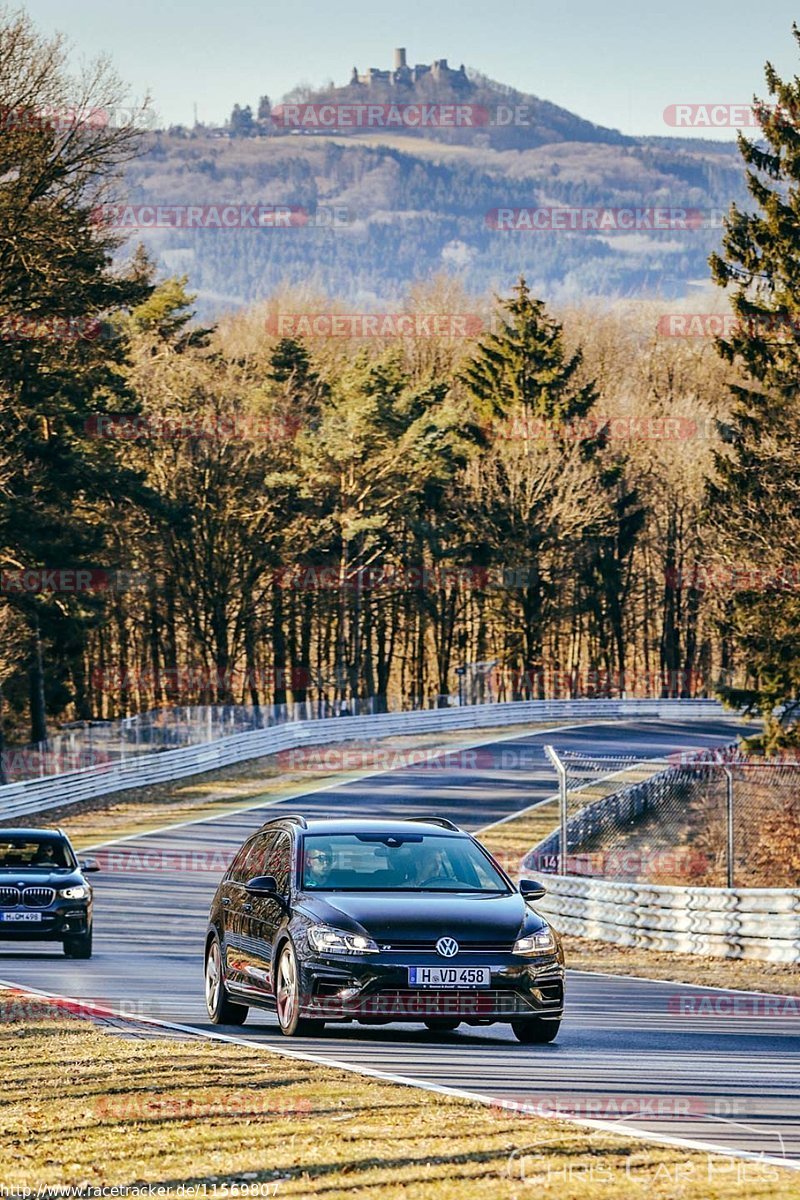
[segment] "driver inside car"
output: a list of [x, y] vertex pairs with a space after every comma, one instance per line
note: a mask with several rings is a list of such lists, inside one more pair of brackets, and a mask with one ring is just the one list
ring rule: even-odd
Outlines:
[[423, 847], [419, 853], [417, 874], [415, 882], [417, 887], [426, 886], [452, 884], [454, 880], [445, 852], [427, 847]]
[[323, 848], [312, 848], [307, 851], [305, 863], [305, 873], [308, 884], [313, 887], [323, 887], [331, 880], [333, 858], [331, 850]]

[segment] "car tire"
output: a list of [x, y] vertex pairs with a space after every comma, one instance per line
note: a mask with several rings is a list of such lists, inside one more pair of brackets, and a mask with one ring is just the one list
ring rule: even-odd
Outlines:
[[454, 1018], [429, 1018], [424, 1020], [424, 1024], [429, 1031], [437, 1033], [453, 1032], [459, 1027], [461, 1023], [460, 1019]]
[[206, 1007], [212, 1024], [241, 1025], [245, 1022], [249, 1011], [248, 1006], [231, 1001], [225, 988], [221, 949], [218, 937], [215, 933], [209, 941], [206, 952], [204, 974]]
[[92, 956], [92, 929], [90, 928], [85, 934], [66, 936], [63, 940], [63, 947], [65, 956], [72, 959], [90, 959]]
[[322, 1031], [325, 1021], [300, 1017], [300, 975], [296, 952], [292, 942], [286, 941], [280, 950], [275, 971], [275, 995], [276, 1011], [280, 1028], [283, 1035], [288, 1037], [299, 1036], [312, 1036]]
[[561, 1023], [560, 1019], [548, 1019], [535, 1017], [516, 1020], [511, 1022], [512, 1029], [518, 1041], [524, 1044], [544, 1044], [552, 1042], [558, 1034]]

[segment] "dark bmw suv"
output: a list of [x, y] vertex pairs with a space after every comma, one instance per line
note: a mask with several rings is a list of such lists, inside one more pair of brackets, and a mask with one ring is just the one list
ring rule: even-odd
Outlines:
[[92, 953], [92, 890], [83, 873], [99, 870], [97, 863], [92, 858], [79, 863], [67, 836], [62, 830], [0, 828], [0, 941], [61, 941], [67, 958], [89, 959]]
[[434, 1031], [453, 1031], [463, 1022], [473, 1026], [509, 1022], [519, 1042], [550, 1043], [558, 1032], [563, 1009], [564, 961], [559, 937], [530, 905], [545, 893], [540, 883], [522, 880], [517, 888], [477, 840], [446, 819], [384, 820], [321, 819], [285, 816], [270, 821], [242, 845], [214, 895], [205, 944], [205, 989], [208, 1012], [213, 1023], [242, 1024], [250, 1006], [274, 1010], [285, 1036], [316, 1034], [326, 1022], [357, 1021], [362, 1023], [421, 1022]]

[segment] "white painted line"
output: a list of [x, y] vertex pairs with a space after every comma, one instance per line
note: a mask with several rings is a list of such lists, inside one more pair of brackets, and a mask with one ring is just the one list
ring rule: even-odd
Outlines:
[[[506, 1110], [512, 1115], [521, 1116], [518, 1103], [455, 1087], [428, 1082], [307, 1052], [281, 1048], [244, 1038], [149, 1017], [129, 1017], [133, 1021], [196, 1036], [208, 1040], [243, 1046], [280, 1057], [309, 1062], [354, 1074], [431, 1092]], [[622, 1131], [627, 1136], [643, 1141], [673, 1146], [782, 1167], [800, 1172], [800, 1161], [787, 1160], [737, 1148], [720, 1147], [712, 1143], [665, 1134], [654, 1133], [621, 1123], [569, 1116], [541, 1114], [544, 1120], [561, 1120], [567, 1123], [611, 1134]], [[53, 999], [66, 1005], [80, 1006], [81, 1000], [31, 988], [21, 988], [16, 984], [0, 979], [0, 987], [7, 987], [15, 992]], [[109, 1015], [120, 1017], [119, 1013], [108, 1010]]]

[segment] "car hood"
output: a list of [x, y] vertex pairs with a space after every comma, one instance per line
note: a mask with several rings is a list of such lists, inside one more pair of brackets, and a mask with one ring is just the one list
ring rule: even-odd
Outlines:
[[26, 870], [2, 869], [0, 873], [0, 888], [4, 887], [29, 886], [58, 888], [74, 886], [86, 882], [77, 871], [53, 871], [46, 869], [39, 870], [33, 869]]
[[327, 893], [304, 894], [298, 905], [309, 915], [328, 924], [348, 928], [355, 924], [377, 939], [404, 941], [433, 941], [443, 936], [452, 936], [464, 944], [479, 942], [511, 943], [519, 936], [522, 927], [531, 932], [546, 925], [544, 920], [532, 911], [518, 893], [499, 895], [481, 895], [432, 893], [402, 894], [385, 892], [363, 893]]

